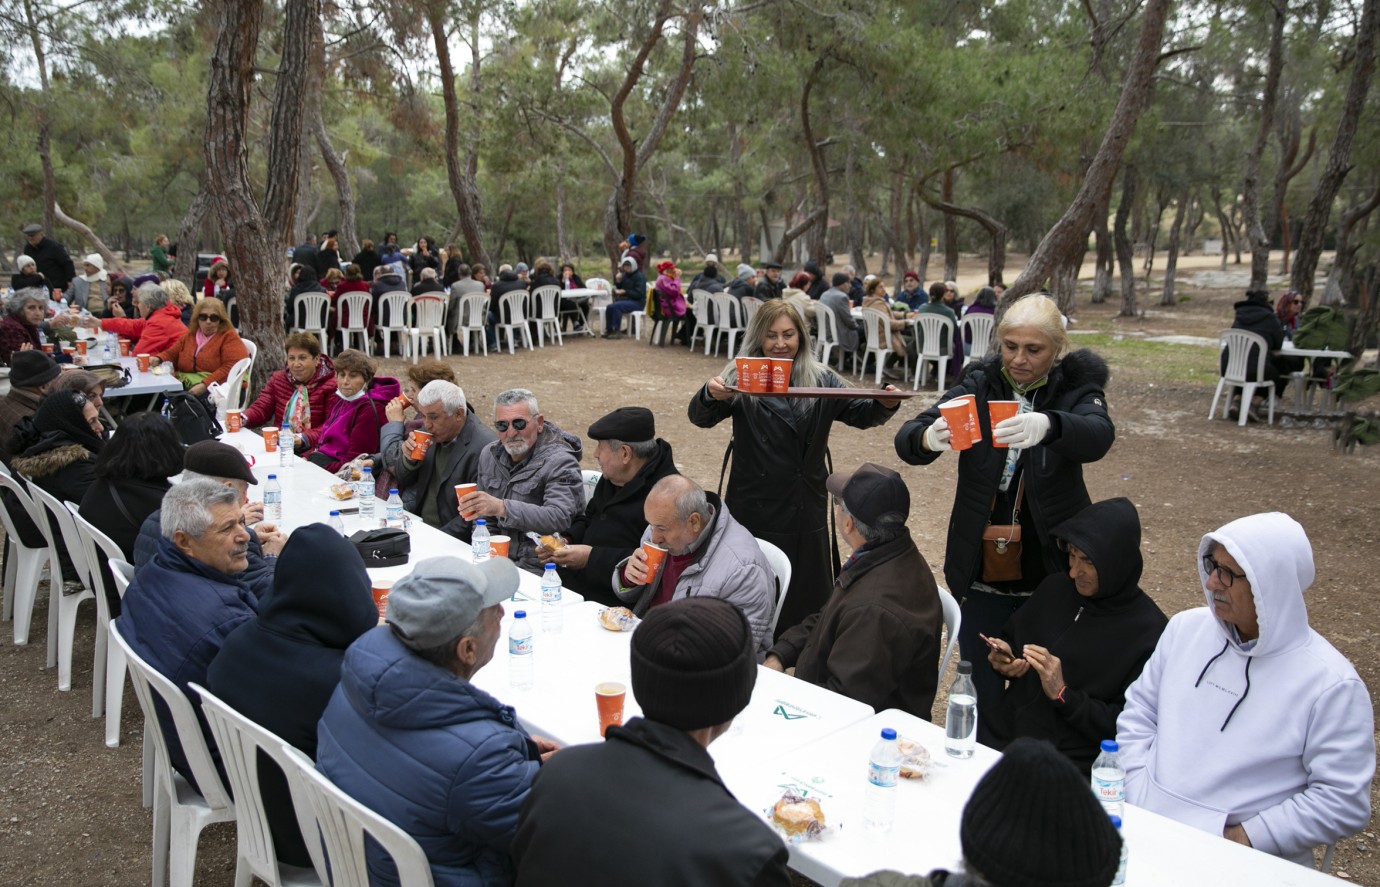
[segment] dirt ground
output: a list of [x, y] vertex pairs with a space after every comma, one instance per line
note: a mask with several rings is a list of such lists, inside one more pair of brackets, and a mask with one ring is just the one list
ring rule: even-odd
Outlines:
[[[1214, 349], [1198, 345], [1149, 345], [1144, 337], [1173, 335], [1214, 338], [1229, 322], [1245, 277], [1214, 274], [1217, 259], [1191, 257], [1179, 263], [1189, 301], [1130, 320], [1115, 318], [1116, 304], [1093, 306], [1081, 297], [1071, 328], [1109, 358], [1114, 374], [1107, 392], [1118, 439], [1108, 456], [1085, 471], [1093, 500], [1122, 495], [1137, 503], [1144, 526], [1145, 588], [1169, 614], [1203, 604], [1194, 562], [1200, 535], [1238, 516], [1266, 510], [1286, 510], [1304, 525], [1313, 544], [1319, 577], [1307, 596], [1311, 624], [1348, 656], [1373, 690], [1380, 685], [1375, 657], [1377, 608], [1372, 597], [1380, 532], [1375, 521], [1380, 447], [1362, 448], [1349, 457], [1334, 453], [1326, 430], [1205, 420], [1216, 378]], [[0, 780], [0, 884], [141, 885], [149, 879], [151, 816], [139, 803], [141, 717], [133, 693], [126, 690], [121, 747], [103, 746], [103, 722], [90, 719], [92, 624], [85, 614], [78, 631], [72, 693], [57, 693], [55, 673], [44, 668], [45, 602], [35, 612], [33, 642], [23, 647], [0, 645]], [[590, 423], [617, 405], [646, 405], [656, 412], [659, 435], [672, 444], [679, 468], [713, 490], [729, 434], [728, 424], [704, 432], [689, 425], [685, 405], [698, 386], [721, 370], [725, 361], [680, 347], [654, 348], [645, 341], [568, 338], [563, 347], [485, 357], [452, 358], [468, 396], [486, 418], [494, 395], [509, 387], [533, 388], [548, 419], [581, 435]], [[910, 529], [936, 573], [942, 569], [944, 531], [953, 499], [956, 459], [944, 458], [926, 468], [907, 467], [895, 454], [891, 438], [902, 422], [935, 400], [934, 392], [903, 404], [899, 416], [883, 428], [860, 432], [839, 425], [831, 438], [835, 464], [847, 468], [869, 460], [897, 468], [911, 485], [913, 506]], [[1373, 821], [1362, 835], [1339, 844], [1333, 872], [1357, 883], [1380, 885], [1380, 855]], [[197, 866], [198, 884], [219, 885], [233, 882], [234, 829], [218, 825], [203, 835]], [[981, 275], [981, 259], [967, 261], [959, 284], [968, 293]]]

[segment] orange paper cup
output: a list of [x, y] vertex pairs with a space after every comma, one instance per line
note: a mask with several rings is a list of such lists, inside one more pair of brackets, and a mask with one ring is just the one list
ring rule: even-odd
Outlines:
[[737, 380], [736, 387], [742, 391], [751, 392], [756, 391], [753, 369], [753, 359], [740, 357], [735, 360], [737, 372]]
[[398, 394], [398, 400], [400, 400], [403, 408], [409, 408], [413, 405], [410, 399], [404, 394]]
[[388, 598], [389, 594], [394, 583], [393, 580], [386, 580], [381, 579], [372, 581], [372, 593], [378, 612], [380, 619], [385, 618]]
[[667, 549], [648, 541], [641, 544], [643, 549], [648, 569], [650, 576], [655, 576], [661, 565], [667, 553]]
[[55, 351], [55, 347], [53, 343], [43, 343], [41, 346], [43, 353], [49, 354], [53, 354]]
[[507, 535], [492, 535], [490, 538], [491, 556], [509, 557], [509, 553], [510, 537]]
[[771, 384], [770, 391], [784, 393], [789, 389], [793, 363], [793, 359], [781, 358], [770, 358], [771, 378]]
[[88, 342], [83, 339], [78, 339], [75, 343], [76, 353], [83, 356], [86, 356], [88, 352]]
[[599, 732], [601, 737], [605, 736], [606, 729], [610, 726], [618, 726], [622, 724], [626, 691], [626, 687], [623, 683], [615, 682], [604, 682], [597, 685], [595, 689], [599, 723]]
[[240, 410], [228, 410], [226, 414], [226, 423], [227, 431], [232, 432], [239, 432], [242, 428], [242, 414]]
[[772, 370], [771, 358], [755, 357], [750, 360], [753, 379], [753, 391], [765, 393], [773, 390], [771, 386]]
[[136, 355], [138, 371], [142, 373], [146, 373], [150, 371], [151, 361], [151, 354], [142, 353]]
[[[459, 501], [470, 493], [477, 491], [477, 483], [456, 484], [454, 488], [457, 499], [457, 507], [459, 507]], [[461, 511], [461, 517], [467, 520], [473, 520], [475, 512], [468, 512]]]
[[[994, 430], [999, 422], [1012, 418], [1019, 414], [1021, 402], [1013, 400], [1000, 400], [998, 401], [989, 401], [988, 406], [990, 425]], [[996, 441], [994, 432], [993, 439], [993, 446], [997, 448], [1007, 448], [1007, 444]]]
[[125, 357], [130, 356], [131, 350], [131, 340], [119, 337], [118, 341], [120, 356]]
[[414, 461], [421, 461], [424, 457], [431, 443], [433, 437], [431, 433], [419, 430], [413, 431], [413, 444], [409, 453], [409, 458]]
[[262, 432], [265, 445], [265, 451], [269, 453], [277, 452], [279, 443], [279, 429], [276, 427], [265, 427]]
[[977, 428], [975, 403], [973, 399], [966, 397], [939, 404], [939, 410], [949, 426], [951, 435], [950, 444], [951, 449], [960, 451], [969, 449], [981, 436]]

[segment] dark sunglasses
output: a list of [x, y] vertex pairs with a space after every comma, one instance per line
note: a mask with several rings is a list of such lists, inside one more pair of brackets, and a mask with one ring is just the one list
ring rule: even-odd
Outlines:
[[510, 424], [513, 429], [519, 432], [525, 430], [529, 423], [529, 420], [524, 418], [517, 418], [510, 422], [506, 420], [497, 420], [494, 424], [495, 430], [500, 433], [504, 433], [508, 431]]
[[217, 315], [211, 314], [213, 315], [201, 315], [196, 318], [200, 321], [212, 321], [219, 322], [221, 318]]

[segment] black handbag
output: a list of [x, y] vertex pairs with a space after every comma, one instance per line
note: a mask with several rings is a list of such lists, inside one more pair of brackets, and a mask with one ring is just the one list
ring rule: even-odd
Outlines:
[[216, 440], [224, 431], [216, 417], [216, 410], [205, 395], [195, 395], [188, 392], [166, 394], [163, 413], [170, 421], [183, 443], [188, 446], [207, 440]]
[[410, 538], [405, 530], [394, 528], [359, 530], [349, 537], [349, 541], [354, 545], [362, 558], [366, 568], [385, 567], [406, 564], [410, 556]]

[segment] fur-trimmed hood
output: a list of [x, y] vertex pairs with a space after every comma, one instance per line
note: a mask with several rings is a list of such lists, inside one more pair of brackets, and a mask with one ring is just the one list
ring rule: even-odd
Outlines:
[[35, 479], [51, 476], [78, 462], [93, 460], [94, 456], [86, 447], [76, 443], [69, 443], [41, 450], [44, 441], [40, 441], [23, 456], [14, 457], [11, 467], [17, 472]]

